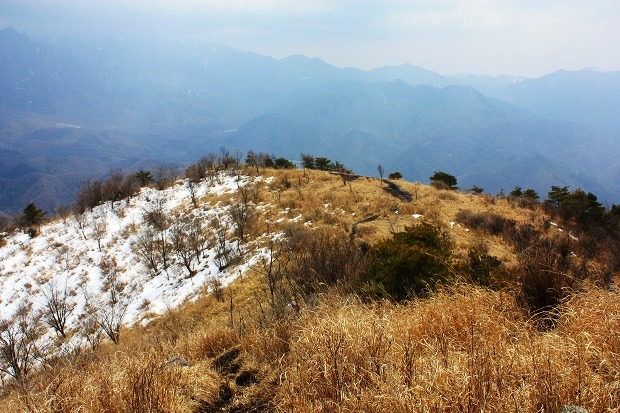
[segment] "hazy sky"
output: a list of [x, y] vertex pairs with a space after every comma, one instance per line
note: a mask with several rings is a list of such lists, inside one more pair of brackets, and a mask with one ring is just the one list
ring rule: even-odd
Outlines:
[[69, 33], [84, 35], [88, 33], [127, 36], [135, 33], [159, 36], [193, 37], [280, 58], [293, 54], [319, 57], [336, 66], [369, 69], [385, 65], [411, 63], [445, 74], [468, 73], [537, 76], [560, 69], [578, 69], [586, 67], [597, 67], [604, 70], [620, 70], [620, 0], [315, 0], [0, 0], [0, 28], [11, 26], [33, 37]]

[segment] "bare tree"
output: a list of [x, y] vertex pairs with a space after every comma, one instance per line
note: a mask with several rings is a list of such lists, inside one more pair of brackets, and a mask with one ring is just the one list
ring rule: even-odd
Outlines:
[[224, 170], [226, 170], [233, 166], [235, 159], [231, 154], [229, 150], [222, 146], [221, 148], [220, 146], [221, 160], [221, 164]]
[[220, 270], [225, 269], [239, 258], [239, 254], [231, 248], [227, 238], [229, 226], [227, 221], [222, 219], [217, 218], [212, 221], [211, 225], [215, 231], [215, 244], [216, 254], [213, 260]]
[[107, 218], [105, 212], [101, 211], [98, 213], [93, 212], [91, 219], [91, 224], [92, 232], [94, 236], [97, 241], [98, 249], [101, 253], [102, 248], [101, 247], [101, 242], [106, 234], [107, 230]]
[[82, 185], [82, 186], [78, 191], [75, 204], [75, 208], [80, 212], [84, 212], [88, 209], [92, 210], [96, 206], [102, 203], [105, 199], [104, 188], [104, 182], [100, 179], [96, 179]]
[[67, 284], [61, 290], [53, 279], [47, 285], [47, 287], [42, 289], [42, 293], [45, 299], [44, 306], [42, 312], [44, 322], [56, 331], [56, 333], [66, 339], [66, 324], [68, 316], [70, 315], [74, 308], [74, 304], [69, 301], [70, 294], [68, 293]]
[[209, 238], [204, 230], [200, 219], [195, 219], [186, 225], [186, 233], [188, 238], [188, 242], [190, 247], [194, 253], [196, 261], [199, 262], [202, 260], [204, 251], [209, 242]]
[[380, 164], [378, 164], [377, 169], [378, 172], [380, 176], [380, 183], [383, 182], [383, 176], [385, 172], [384, 167]]
[[125, 176], [120, 168], [110, 170], [108, 175], [108, 179], [105, 183], [103, 187], [103, 194], [106, 200], [111, 201], [111, 208], [114, 209], [114, 203], [122, 199], [127, 196], [126, 191], [124, 187]]
[[189, 179], [186, 185], [190, 195], [190, 198], [194, 207], [194, 208], [198, 208], [198, 202], [196, 189], [197, 183], [191, 179]]
[[7, 231], [9, 227], [10, 221], [8, 217], [0, 213], [0, 233]]
[[152, 271], [155, 276], [158, 272], [158, 265], [159, 261], [158, 256], [158, 250], [157, 246], [158, 240], [155, 230], [151, 227], [147, 227], [134, 239], [133, 244], [138, 254], [148, 268]]
[[206, 178], [210, 181], [217, 177], [217, 172], [221, 169], [222, 165], [222, 159], [213, 153], [208, 153], [197, 162], [203, 166], [206, 172]]
[[251, 202], [250, 199], [252, 192], [250, 187], [240, 187], [238, 191], [239, 196], [236, 203], [230, 206], [229, 211], [229, 215], [232, 221], [235, 225], [235, 231], [239, 244], [244, 242], [247, 231], [253, 224], [256, 218], [254, 206]]
[[224, 302], [224, 292], [221, 280], [217, 277], [213, 277], [209, 279], [207, 284], [217, 301], [222, 302]]
[[104, 283], [102, 288], [103, 300], [97, 303], [97, 310], [95, 313], [97, 323], [114, 344], [118, 344], [123, 320], [127, 311], [130, 302], [127, 294], [125, 294], [126, 283], [121, 282], [118, 278], [118, 271], [117, 264], [114, 258], [103, 258], [99, 265], [102, 272]]
[[164, 271], [167, 272], [170, 265], [170, 255], [171, 249], [170, 245], [168, 241], [168, 235], [167, 231], [160, 231], [158, 235], [157, 248], [159, 260], [162, 265]]
[[235, 175], [238, 182], [241, 178], [241, 175], [243, 171], [243, 163], [242, 165], [243, 154], [244, 153], [239, 150], [235, 150], [233, 157], [233, 172]]
[[78, 209], [74, 212], [72, 221], [75, 226], [81, 235], [86, 242], [87, 238], [85, 233], [85, 229], [87, 226], [87, 219], [84, 211], [82, 211]]
[[270, 306], [272, 307], [272, 311], [278, 316], [282, 311], [283, 307], [283, 303], [288, 300], [284, 298], [285, 294], [285, 288], [283, 284], [291, 258], [291, 254], [286, 247], [286, 241], [278, 238], [268, 231], [268, 243], [266, 253], [261, 256], [255, 268], [256, 271], [264, 276], [268, 289]]
[[40, 320], [37, 315], [32, 315], [28, 306], [20, 306], [15, 317], [12, 321], [6, 320], [0, 320], [0, 373], [7, 374], [15, 379], [18, 385], [22, 386], [27, 382], [28, 376], [36, 360], [42, 355], [37, 345], [37, 341], [41, 335]]
[[178, 176], [176, 166], [172, 164], [165, 165], [159, 165], [155, 167], [153, 174], [153, 179], [157, 189], [162, 190], [170, 186], [174, 183]]
[[194, 268], [194, 262], [199, 263], [203, 257], [203, 253], [208, 241], [208, 237], [203, 230], [200, 219], [184, 219], [177, 223], [170, 232], [170, 238], [172, 251], [189, 272], [192, 277], [195, 273]]
[[185, 177], [194, 182], [199, 182], [206, 177], [208, 166], [208, 162], [204, 161], [202, 159], [197, 162], [190, 164], [185, 171]]
[[165, 272], [168, 269], [170, 264], [169, 257], [171, 249], [168, 240], [167, 230], [170, 225], [170, 219], [164, 206], [163, 199], [158, 199], [155, 205], [152, 209], [146, 211], [144, 215], [145, 221], [156, 231], [144, 233], [149, 236], [144, 240], [150, 242], [151, 236], [155, 236], [157, 240], [155, 244], [156, 255], [152, 256], [157, 259], [157, 265], [152, 269], [156, 270], [160, 262]]
[[193, 249], [187, 234], [187, 226], [181, 222], [172, 227], [170, 237], [172, 250], [176, 257], [180, 260], [182, 264], [187, 270], [189, 274], [189, 277], [193, 277], [196, 273], [194, 269], [194, 262], [196, 259], [196, 255]]

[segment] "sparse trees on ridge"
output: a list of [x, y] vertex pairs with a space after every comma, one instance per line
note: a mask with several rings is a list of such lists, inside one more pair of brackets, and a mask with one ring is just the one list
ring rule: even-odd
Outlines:
[[22, 215], [22, 219], [25, 226], [32, 226], [40, 224], [44, 218], [47, 213], [36, 206], [34, 202], [32, 202], [27, 205], [23, 211]]
[[153, 176], [152, 176], [151, 172], [142, 169], [138, 171], [134, 174], [134, 175], [140, 187], [144, 187], [149, 185], [153, 180]]
[[277, 158], [273, 155], [263, 152], [255, 152], [251, 150], [247, 154], [245, 161], [246, 165], [256, 169], [256, 173], [259, 173], [261, 169], [264, 170], [265, 168], [284, 169], [292, 169], [296, 167], [292, 162], [285, 158], [281, 157]]
[[484, 191], [484, 189], [483, 188], [476, 185], [473, 185], [471, 189], [470, 188], [470, 192], [474, 194], [475, 195], [479, 195], [483, 193]]
[[451, 174], [441, 171], [435, 171], [435, 173], [429, 178], [431, 182], [431, 186], [440, 189], [458, 190], [457, 183], [457, 178]]
[[385, 171], [384, 167], [380, 164], [379, 165], [378, 163], [377, 170], [380, 176], [380, 180], [382, 183], [383, 179], [383, 176], [385, 172]]
[[333, 163], [331, 160], [325, 157], [315, 157], [312, 155], [302, 153], [300, 154], [301, 164], [303, 169], [312, 169], [324, 171], [331, 171], [343, 173], [350, 173], [352, 172], [348, 169], [341, 163], [337, 161]]

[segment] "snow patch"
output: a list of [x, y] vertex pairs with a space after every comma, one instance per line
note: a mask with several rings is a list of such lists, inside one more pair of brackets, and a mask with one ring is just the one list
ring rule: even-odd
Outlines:
[[[137, 239], [147, 225], [144, 218], [145, 213], [161, 206], [171, 217], [180, 214], [187, 219], [201, 220], [204, 231], [216, 231], [208, 225], [213, 218], [227, 219], [227, 205], [211, 205], [206, 203], [193, 210], [185, 181], [179, 181], [171, 188], [161, 191], [145, 187], [133, 198], [112, 204], [108, 203], [98, 206], [78, 217], [73, 216], [47, 224], [41, 228], [37, 237], [31, 238], [26, 234], [16, 232], [7, 236], [5, 245], [0, 248], [0, 319], [11, 320], [21, 304], [30, 304], [33, 312], [41, 310], [45, 304], [44, 292], [54, 286], [69, 291], [69, 300], [74, 309], [67, 321], [68, 330], [76, 330], [86, 316], [90, 302], [104, 299], [103, 285], [107, 282], [101, 267], [104, 262], [112, 265], [123, 296], [129, 301], [123, 321], [125, 325], [145, 324], [152, 318], [199, 296], [211, 280], [216, 279], [225, 285], [246, 272], [256, 259], [255, 252], [244, 257], [246, 262], [221, 272], [215, 261], [217, 253], [215, 247], [203, 250], [202, 259], [195, 267], [195, 274], [190, 278], [187, 270], [177, 263], [155, 274], [145, 264], [138, 254]], [[196, 187], [198, 196], [221, 195], [236, 192], [238, 187], [250, 183], [253, 178], [243, 176], [239, 181], [234, 177], [223, 173], [211, 181], [203, 181]], [[79, 346], [84, 344], [84, 338], [78, 332], [64, 346]], [[51, 329], [43, 338], [50, 339], [55, 335]], [[293, 220], [302, 221], [301, 214]]]

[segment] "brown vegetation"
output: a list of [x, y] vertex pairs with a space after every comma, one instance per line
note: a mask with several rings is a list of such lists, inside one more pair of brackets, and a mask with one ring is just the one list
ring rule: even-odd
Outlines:
[[[263, 256], [248, 273], [225, 288], [214, 281], [201, 299], [169, 312], [147, 326], [113, 330], [116, 339], [122, 331], [123, 339], [114, 346], [94, 336], [90, 347], [42, 361], [27, 383], [5, 384], [0, 411], [77, 412], [245, 412], [256, 411], [291, 412], [459, 412], [488, 411], [559, 412], [563, 405], [579, 405], [591, 412], [617, 412], [620, 401], [620, 294], [613, 283], [617, 276], [616, 243], [600, 244], [595, 235], [580, 234], [579, 241], [550, 225], [542, 205], [529, 205], [526, 210], [510, 200], [463, 193], [398, 181], [398, 192], [410, 194], [406, 199], [386, 192], [376, 179], [361, 177], [346, 181], [339, 176], [315, 170], [266, 170], [264, 186], [247, 187], [222, 199], [188, 197], [188, 209], [224, 201], [237, 206], [228, 220], [213, 219], [222, 268], [242, 258], [240, 248], [230, 251], [225, 234], [235, 232], [234, 240], [263, 250]], [[406, 245], [423, 258], [431, 255], [438, 260], [429, 276], [448, 271], [424, 297], [396, 302], [367, 293], [377, 247], [413, 226], [447, 237], [440, 250], [429, 249], [421, 236]], [[206, 239], [194, 242], [181, 236], [193, 223], [176, 220], [172, 251], [183, 262], [190, 276]], [[153, 254], [153, 271], [166, 265], [156, 256], [164, 221], [156, 210], [146, 211], [153, 234], [139, 246], [146, 261]], [[210, 180], [197, 165], [185, 175]], [[255, 164], [244, 172], [261, 174]], [[223, 153], [229, 164], [238, 165], [238, 161]], [[216, 226], [233, 225], [230, 232]], [[495, 288], [474, 286], [468, 280]]]

